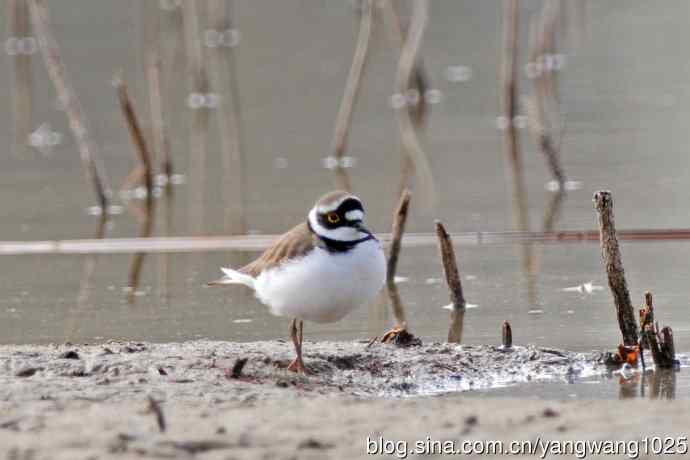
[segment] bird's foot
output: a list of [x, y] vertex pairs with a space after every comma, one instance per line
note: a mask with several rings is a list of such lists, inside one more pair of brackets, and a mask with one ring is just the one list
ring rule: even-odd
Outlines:
[[303, 374], [306, 375], [311, 374], [311, 372], [304, 364], [301, 358], [302, 357], [297, 357], [288, 365], [287, 370], [290, 371]]

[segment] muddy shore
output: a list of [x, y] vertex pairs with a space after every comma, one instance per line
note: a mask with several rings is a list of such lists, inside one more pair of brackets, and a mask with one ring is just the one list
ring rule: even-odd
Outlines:
[[[47, 346], [0, 346], [0, 458], [14, 459], [145, 458], [366, 458], [366, 436], [413, 441], [431, 436], [435, 439], [530, 439], [539, 434], [553, 438], [633, 439], [650, 433], [684, 435], [690, 426], [687, 416], [690, 402], [557, 402], [465, 398], [457, 391], [534, 380], [553, 379], [570, 380], [604, 372], [599, 353], [574, 353], [547, 348], [519, 347], [509, 351], [487, 346], [452, 346], [440, 343], [402, 349], [390, 345], [341, 342], [305, 343], [305, 359], [314, 374], [302, 377], [284, 370], [292, 356], [291, 345], [283, 342], [240, 343], [198, 341], [168, 344], [130, 343]], [[150, 399], [157, 400], [162, 416], [151, 409]], [[239, 359], [247, 360], [240, 372], [236, 365]], [[161, 420], [167, 430], [160, 432]]]

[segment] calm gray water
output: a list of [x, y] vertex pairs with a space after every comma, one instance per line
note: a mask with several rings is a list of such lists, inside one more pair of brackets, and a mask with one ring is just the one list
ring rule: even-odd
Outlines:
[[[690, 97], [687, 52], [689, 2], [668, 0], [650, 9], [645, 1], [586, 2], [584, 21], [569, 31], [561, 46], [566, 63], [558, 75], [566, 133], [563, 143], [563, 162], [568, 177], [582, 185], [567, 195], [558, 229], [595, 229], [592, 192], [603, 187], [613, 190], [618, 228], [690, 227], [687, 204]], [[252, 233], [280, 233], [303, 219], [314, 199], [334, 186], [332, 173], [323, 167], [353, 50], [357, 27], [351, 4], [335, 0], [283, 2], [238, 0], [235, 21], [241, 36], [236, 51], [237, 82], [241, 97], [242, 144], [247, 166], [247, 222]], [[129, 255], [73, 256], [4, 256], [0, 258], [0, 343], [77, 342], [124, 338], [163, 341], [203, 337], [242, 341], [285, 337], [288, 321], [273, 317], [242, 288], [222, 290], [205, 288], [204, 283], [219, 276], [218, 266], [246, 264], [256, 253], [213, 253], [150, 255], [145, 262], [140, 295], [133, 306], [124, 301]], [[433, 232], [433, 218], [441, 218], [450, 231], [499, 231], [512, 229], [510, 188], [497, 118], [501, 1], [434, 0], [422, 54], [432, 87], [440, 92], [440, 101], [432, 106], [424, 142], [441, 196], [437, 211], [413, 200], [408, 231]], [[597, 243], [534, 246], [538, 268], [535, 303], [528, 300], [519, 247], [507, 245], [457, 246], [467, 301], [480, 305], [466, 314], [465, 342], [498, 343], [502, 320], [511, 321], [516, 341], [580, 350], [611, 348], [619, 339], [611, 298], [607, 289], [584, 295], [562, 289], [588, 282], [606, 286]], [[144, 24], [140, 1], [64, 1], [50, 5], [54, 32], [112, 182], [117, 189], [132, 166], [132, 147], [110, 81], [119, 69], [129, 82], [133, 100], [146, 120], [148, 98], [143, 71]], [[0, 169], [0, 240], [91, 238], [96, 223], [86, 210], [96, 202], [83, 180], [76, 148], [39, 56], [35, 55], [32, 129], [46, 123], [63, 138], [53, 149], [12, 152], [12, 111], [0, 110], [2, 165]], [[397, 59], [380, 20], [375, 24], [370, 58], [347, 150], [357, 163], [351, 171], [354, 189], [367, 205], [369, 225], [377, 232], [389, 231], [401, 157], [397, 127], [390, 103]], [[216, 119], [211, 112], [205, 177], [191, 177], [184, 71], [174, 73], [170, 115], [172, 151], [178, 173], [186, 175], [187, 183], [177, 186], [171, 235], [187, 235], [199, 225], [204, 235], [225, 235], [222, 187], [224, 180]], [[641, 303], [644, 290], [653, 290], [660, 322], [673, 326], [678, 351], [690, 350], [690, 319], [687, 313], [690, 242], [623, 243], [623, 257], [634, 303]], [[399, 285], [413, 332], [431, 341], [445, 337], [448, 313], [440, 307], [449, 302], [435, 246], [403, 249], [398, 275], [409, 279]], [[360, 339], [381, 333], [392, 321], [386, 308], [371, 306], [332, 326], [307, 326], [308, 339]], [[520, 131], [532, 229], [538, 229], [550, 194], [544, 187], [551, 177], [527, 129]], [[109, 238], [135, 236], [137, 223], [130, 213], [115, 216], [107, 229]], [[529, 18], [539, 11], [540, 1], [521, 2], [521, 67], [525, 62]], [[10, 58], [0, 55], [0, 91], [9, 109], [12, 86]], [[205, 195], [192, 206], [204, 210], [203, 222], [188, 221], [189, 191], [201, 186]], [[459, 68], [469, 79], [457, 82], [447, 76]], [[522, 76], [520, 93], [529, 95], [530, 83]], [[92, 276], [83, 276], [90, 263], [96, 263]], [[2, 23], [0, 35], [7, 37], [7, 23]]]

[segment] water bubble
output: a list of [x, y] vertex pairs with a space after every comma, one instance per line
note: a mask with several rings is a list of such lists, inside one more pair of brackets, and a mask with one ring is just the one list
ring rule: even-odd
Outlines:
[[124, 207], [119, 205], [110, 205], [108, 209], [108, 214], [111, 215], [119, 215], [123, 213], [124, 211]]
[[136, 187], [133, 191], [133, 194], [136, 199], [140, 199], [142, 200], [146, 198], [148, 194], [146, 188], [142, 186], [138, 186], [140, 187]]
[[340, 166], [343, 168], [351, 168], [355, 167], [357, 163], [357, 159], [351, 156], [343, 156], [340, 161]]
[[405, 283], [409, 281], [409, 277], [401, 276], [396, 276], [398, 275], [394, 276], [394, 283], [396, 284], [400, 284]]
[[185, 175], [181, 174], [173, 174], [170, 178], [170, 182], [174, 185], [180, 185], [185, 183], [186, 179]]
[[54, 131], [52, 132], [47, 133], [46, 140], [47, 145], [52, 147], [61, 144], [62, 138], [62, 134]]
[[542, 73], [542, 66], [538, 63], [534, 62], [530, 62], [525, 65], [524, 71], [527, 78], [532, 79], [538, 78]]
[[390, 101], [391, 107], [396, 110], [403, 108], [405, 106], [407, 102], [405, 96], [399, 93], [396, 93], [391, 96]]
[[240, 318], [242, 319], [237, 319], [233, 320], [233, 323], [240, 324], [250, 323], [254, 320], [246, 318]]
[[430, 104], [437, 104], [441, 102], [443, 96], [441, 91], [437, 89], [430, 89], [424, 92], [424, 100]]
[[273, 165], [275, 169], [284, 169], [288, 167], [288, 162], [287, 158], [282, 157], [274, 158]]
[[553, 61], [553, 66], [554, 66], [553, 70], [557, 70], [557, 71], [561, 70], [565, 67], [567, 58], [566, 59], [566, 55], [561, 53], [558, 53], [553, 55], [554, 60]]
[[35, 54], [37, 50], [37, 43], [35, 37], [24, 37], [17, 42], [18, 50], [19, 54], [30, 55]]
[[14, 56], [18, 54], [18, 48], [17, 43], [19, 39], [15, 37], [10, 37], [6, 40], [5, 45], [5, 52], [10, 56]]
[[154, 179], [154, 183], [156, 186], [163, 187], [167, 185], [168, 183], [168, 179], [167, 175], [163, 174], [157, 174]]
[[9, 56], [26, 55], [31, 55], [37, 52], [37, 43], [35, 37], [9, 37], [5, 42], [5, 51]]
[[222, 40], [222, 33], [217, 30], [213, 29], [207, 29], [204, 33], [204, 42], [206, 47], [211, 48], [215, 48], [219, 46]]
[[518, 115], [513, 118], [513, 126], [517, 129], [524, 129], [526, 128], [528, 124], [528, 120], [527, 116], [523, 115]]
[[220, 96], [216, 93], [203, 93], [193, 92], [188, 95], [187, 101], [187, 105], [189, 108], [194, 110], [204, 108], [211, 109], [215, 109], [218, 105], [220, 100]]
[[502, 115], [496, 117], [496, 125], [497, 129], [502, 131], [505, 130], [509, 127], [509, 121], [507, 117]]
[[462, 65], [455, 65], [451, 66], [448, 66], [445, 71], [445, 78], [450, 82], [458, 83], [461, 82], [466, 82], [471, 80], [473, 72], [471, 67]]
[[160, 187], [154, 187], [153, 192], [153, 197], [155, 198], [159, 198], [161, 197], [163, 193], [163, 189]]
[[322, 166], [326, 169], [332, 170], [336, 168], [338, 165], [338, 161], [335, 157], [331, 156], [329, 156], [322, 159]]
[[434, 285], [439, 284], [443, 281], [439, 278], [428, 278], [425, 280], [425, 284], [428, 285]]
[[101, 207], [99, 206], [92, 206], [87, 208], [87, 214], [93, 216], [100, 216], [102, 212], [101, 211]]
[[234, 47], [238, 45], [240, 41], [241, 36], [240, 31], [236, 29], [230, 28], [223, 33], [221, 37], [222, 45], [226, 47]]
[[[567, 180], [564, 185], [564, 189], [567, 191], [573, 191], [578, 190], [582, 188], [582, 182], [574, 180]], [[545, 190], [552, 192], [557, 192], [560, 190], [560, 186], [559, 182], [555, 180], [551, 180], [544, 185]]]
[[159, 5], [160, 9], [167, 11], [172, 11], [180, 7], [181, 5], [181, 0], [160, 0]]
[[38, 128], [29, 134], [28, 139], [28, 144], [37, 149], [42, 153], [47, 155], [52, 152], [52, 148], [61, 144], [62, 142], [62, 134], [52, 130], [49, 123], [42, 123]]
[[411, 106], [415, 106], [419, 103], [420, 99], [420, 94], [418, 90], [414, 88], [411, 88], [407, 90], [405, 95], [406, 103]]
[[200, 108], [203, 106], [204, 102], [204, 95], [200, 93], [195, 92], [191, 93], [190, 93], [187, 99], [187, 106], [191, 109], [195, 110]]
[[219, 94], [217, 93], [207, 93], [204, 97], [204, 105], [206, 108], [213, 109], [217, 108], [219, 104], [220, 98]]

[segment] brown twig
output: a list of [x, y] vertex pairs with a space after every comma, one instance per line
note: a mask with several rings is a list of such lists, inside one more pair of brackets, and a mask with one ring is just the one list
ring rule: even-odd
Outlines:
[[638, 344], [638, 329], [633, 308], [631, 303], [617, 239], [614, 219], [612, 195], [610, 191], [599, 191], [594, 194], [594, 206], [597, 211], [600, 231], [600, 241], [602, 252], [602, 258], [608, 277], [608, 283], [613, 296], [619, 325], [623, 338], [624, 346], [634, 346]]
[[451, 314], [451, 323], [448, 334], [448, 342], [457, 343], [461, 343], [465, 309], [466, 304], [463, 293], [461, 282], [451, 238], [440, 221], [436, 221], [436, 230], [446, 283], [449, 289], [452, 307]]
[[[407, 102], [396, 108], [397, 118], [404, 152], [413, 168], [416, 174], [416, 185], [419, 192], [417, 195], [422, 203], [435, 207], [437, 203], [437, 197], [436, 186], [431, 169], [428, 158], [421, 145], [410, 112], [407, 101], [410, 91], [410, 83], [417, 67], [419, 51], [428, 20], [429, 0], [418, 0], [413, 3], [413, 13], [399, 58], [395, 85], [396, 95]], [[419, 94], [417, 98], [422, 98], [425, 94]]]
[[373, 0], [362, 0], [360, 14], [361, 15], [358, 35], [355, 50], [345, 88], [337, 115], [331, 147], [333, 157], [337, 162], [334, 169], [337, 188], [351, 191], [351, 185], [349, 176], [343, 165], [343, 157], [345, 153], [347, 140], [351, 124], [353, 112], [361, 84], [362, 77], [367, 60], [374, 13]]
[[409, 191], [405, 190], [401, 196], [395, 213], [392, 231], [392, 237], [387, 264], [387, 270], [386, 283], [394, 314], [398, 327], [402, 329], [406, 329], [407, 325], [404, 309], [395, 282], [395, 277], [401, 245], [402, 235], [403, 235], [411, 197]]
[[51, 31], [47, 9], [42, 0], [29, 0], [32, 24], [37, 38], [37, 42], [49, 75], [55, 88], [61, 103], [64, 108], [69, 120], [69, 124], [78, 146], [86, 178], [93, 186], [96, 193], [102, 214], [107, 215], [109, 200], [111, 191], [101, 168], [97, 162], [97, 151], [88, 131], [85, 117], [75, 91], [68, 81], [67, 72], [61, 60], [57, 43]]
[[[117, 78], [115, 84], [118, 94], [120, 106], [133, 142], [135, 146], [135, 150], [143, 168], [143, 172], [144, 182], [146, 189], [145, 212], [139, 228], [139, 237], [147, 238], [151, 236], [153, 225], [154, 200], [152, 163], [150, 154], [133, 107], [129, 98], [126, 84], [121, 79]], [[133, 257], [128, 279], [128, 302], [133, 303], [138, 285], [145, 252], [137, 252]]]

